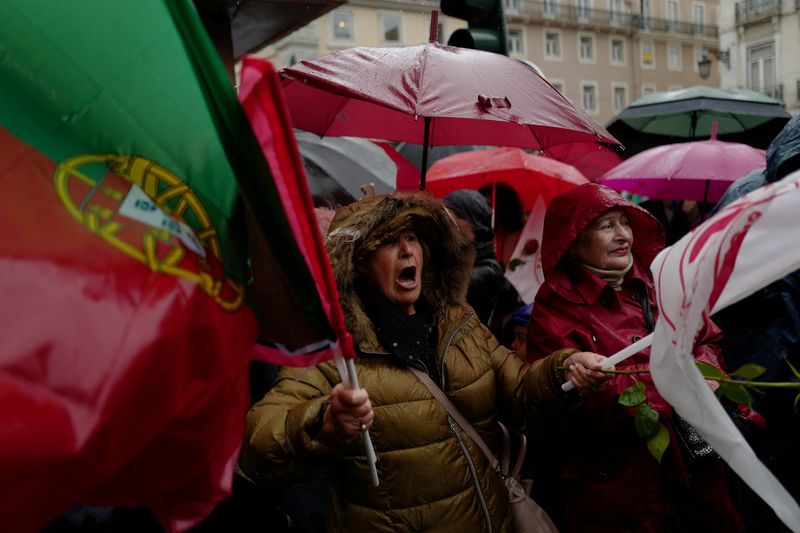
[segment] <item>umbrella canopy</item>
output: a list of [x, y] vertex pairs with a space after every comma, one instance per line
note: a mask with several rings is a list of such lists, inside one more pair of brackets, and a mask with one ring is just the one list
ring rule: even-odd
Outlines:
[[542, 155], [544, 155], [575, 167], [585, 177], [591, 181], [596, 181], [606, 172], [620, 164], [623, 160], [615, 146], [600, 143], [569, 143], [555, 146]]
[[712, 128], [711, 140], [666, 145], [650, 149], [633, 156], [602, 176], [599, 182], [618, 191], [626, 191], [645, 196], [652, 199], [677, 200], [717, 201], [733, 181], [754, 169], [765, 167], [765, 151], [747, 145], [716, 140], [716, 129]]
[[[415, 183], [419, 182], [419, 171], [401, 157], [392, 158], [386, 150], [394, 150], [389, 146], [380, 146], [366, 139], [351, 137], [322, 138], [309, 132], [296, 131], [295, 135], [302, 156], [313, 163], [326, 174], [332, 178], [353, 198], [360, 198], [363, 194], [360, 188], [374, 182], [376, 194], [385, 194], [395, 192], [398, 181]], [[309, 185], [313, 196], [317, 183], [313, 173], [309, 173]]]
[[[427, 171], [436, 161], [455, 154], [460, 153], [478, 150], [484, 150], [498, 147], [497, 146], [485, 145], [443, 145], [441, 146], [433, 146], [427, 150]], [[422, 144], [403, 142], [396, 145], [397, 151], [418, 168], [422, 159], [423, 149]]]
[[463, 49], [430, 42], [422, 45], [379, 48], [354, 48], [331, 53], [309, 61], [304, 61], [283, 71], [285, 97], [295, 127], [325, 136], [355, 136], [421, 143], [425, 146], [471, 144], [495, 144], [501, 139], [503, 145], [542, 149], [565, 142], [618, 142], [584, 111], [573, 104], [530, 67], [515, 59], [478, 50]]
[[782, 103], [757, 92], [746, 90], [724, 90], [702, 86], [696, 86], [685, 89], [648, 95], [635, 101], [610, 122], [608, 128], [628, 149], [629, 153], [635, 153], [647, 148], [667, 143], [707, 138], [710, 134], [712, 123], [717, 122], [719, 135], [725, 140], [741, 142], [755, 146], [765, 148], [791, 117]]
[[437, 161], [429, 170], [428, 191], [438, 197], [443, 197], [456, 190], [463, 189], [477, 190], [487, 185], [504, 183], [512, 187], [518, 194], [525, 210], [531, 210], [537, 198], [542, 198], [547, 202], [557, 194], [589, 181], [578, 170], [571, 166], [548, 158], [529, 154], [518, 148], [506, 148], [459, 153]]

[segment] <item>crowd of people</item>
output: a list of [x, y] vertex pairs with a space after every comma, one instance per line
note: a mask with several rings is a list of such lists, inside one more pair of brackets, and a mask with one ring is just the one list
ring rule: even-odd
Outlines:
[[[649, 202], [639, 206], [605, 186], [589, 182], [554, 197], [547, 206], [540, 252], [545, 281], [532, 303], [524, 304], [503, 274], [526, 216], [505, 187], [457, 191], [440, 200], [424, 192], [365, 197], [334, 210], [316, 210], [334, 274], [347, 327], [358, 351], [355, 366], [361, 389], [346, 388], [333, 361], [306, 369], [273, 367], [255, 362], [251, 369], [252, 403], [234, 484], [234, 494], [197, 532], [235, 525], [238, 531], [493, 531], [513, 531], [506, 481], [477, 442], [418, 375], [427, 375], [495, 454], [503, 444], [501, 425], [527, 436], [529, 444], [523, 473], [533, 481], [533, 495], [561, 532], [784, 531], [784, 526], [707, 445], [701, 452], [684, 443], [706, 444], [658, 393], [648, 372], [648, 349], [603, 372], [605, 358], [652, 332], [659, 314], [650, 264], [659, 251], [697, 224], [697, 205]], [[791, 379], [785, 359], [800, 367], [799, 281], [797, 271], [704, 322], [694, 345], [694, 357], [724, 373], [747, 362], [759, 363], [773, 379]], [[800, 462], [795, 451], [800, 439], [800, 425], [790, 397], [770, 393], [756, 399], [753, 411], [736, 404], [727, 407], [761, 457], [797, 499], [800, 494]], [[793, 118], [767, 152], [767, 168], [737, 181], [720, 205], [800, 168], [800, 117]], [[636, 384], [670, 437], [665, 453], [658, 460], [635, 428], [636, 410], [619, 403], [620, 395]], [[374, 486], [361, 436], [369, 431], [377, 457], [378, 487]], [[561, 390], [567, 380], [575, 386], [572, 392]], [[766, 428], [749, 422], [766, 418]]]
[[[507, 496], [502, 481], [470, 436], [461, 431], [411, 369], [425, 371], [491, 447], [500, 447], [499, 421], [527, 435], [530, 443], [524, 470], [534, 483], [533, 494], [562, 531], [709, 531], [782, 530], [782, 526], [736, 478], [709, 446], [702, 454], [680, 443], [705, 441], [660, 395], [647, 372], [649, 356], [647, 349], [617, 365], [618, 374], [599, 371], [604, 359], [651, 332], [659, 315], [649, 265], [657, 253], [702, 221], [711, 207], [689, 202], [646, 202], [639, 206], [612, 190], [591, 182], [556, 196], [547, 207], [540, 255], [546, 281], [532, 304], [524, 305], [503, 275], [524, 220], [502, 187], [503, 201], [513, 213], [502, 210], [498, 187], [455, 191], [440, 201], [425, 193], [367, 197], [339, 209], [324, 233], [348, 326], [357, 344], [357, 373], [363, 389], [345, 389], [332, 362], [307, 370], [282, 368], [272, 388], [251, 408], [240, 464], [247, 477], [260, 486], [293, 484], [312, 473], [323, 473], [330, 487], [325, 529], [332, 531], [511, 531]], [[760, 298], [779, 298], [788, 310], [759, 326], [738, 306], [716, 316], [730, 340], [709, 317], [695, 341], [694, 357], [724, 373], [752, 359], [774, 368], [776, 360], [797, 358], [796, 281], [793, 273]], [[769, 432], [750, 423], [742, 406], [727, 406], [749, 438], [763, 449], [768, 466], [785, 469], [781, 478], [797, 497], [797, 461], [787, 449], [797, 442], [797, 417], [786, 401], [773, 416], [776, 403], [764, 399], [754, 406], [765, 409]], [[790, 173], [800, 162], [800, 128], [794, 119], [770, 149], [767, 170], [731, 189], [745, 192]], [[670, 436], [668, 448], [658, 461], [634, 427], [635, 410], [620, 404], [620, 394], [640, 382], [647, 401]], [[377, 452], [380, 487], [372, 487], [359, 434], [369, 430]], [[559, 384], [569, 379], [577, 389], [564, 393]], [[758, 357], [755, 341], [771, 348]]]

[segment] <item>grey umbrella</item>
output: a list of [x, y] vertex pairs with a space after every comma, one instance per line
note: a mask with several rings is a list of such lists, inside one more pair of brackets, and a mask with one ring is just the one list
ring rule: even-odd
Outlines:
[[[397, 167], [381, 148], [366, 139], [350, 137], [320, 137], [312, 133], [295, 130], [296, 139], [302, 156], [312, 162], [340, 185], [353, 199], [363, 196], [362, 187], [373, 183], [377, 194], [393, 193], [396, 189]], [[310, 188], [314, 189], [313, 175], [309, 174]]]

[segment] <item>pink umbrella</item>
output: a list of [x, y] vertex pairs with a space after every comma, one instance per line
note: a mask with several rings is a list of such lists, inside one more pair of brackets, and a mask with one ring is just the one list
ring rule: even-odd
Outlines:
[[443, 197], [456, 190], [463, 189], [477, 190], [486, 185], [504, 183], [515, 189], [526, 211], [532, 208], [537, 198], [542, 197], [546, 204], [554, 195], [589, 181], [578, 170], [571, 166], [549, 158], [530, 154], [518, 148], [499, 148], [460, 153], [441, 159], [432, 165], [429, 171], [428, 191], [438, 197]]
[[765, 151], [747, 145], [716, 140], [717, 126], [713, 124], [710, 140], [665, 145], [649, 149], [631, 157], [602, 176], [599, 182], [615, 190], [635, 193], [652, 199], [671, 200], [694, 200], [706, 202], [719, 200], [732, 182], [752, 170], [765, 167]]
[[[378, 48], [355, 48], [334, 52], [284, 69], [284, 94], [295, 127], [326, 136], [355, 136], [418, 143], [428, 146], [467, 144], [490, 144], [545, 149], [566, 142], [598, 142], [619, 143], [584, 111], [573, 104], [530, 67], [512, 58], [478, 50], [464, 49], [431, 42], [422, 45]], [[424, 188], [427, 149], [423, 154], [421, 189]]]

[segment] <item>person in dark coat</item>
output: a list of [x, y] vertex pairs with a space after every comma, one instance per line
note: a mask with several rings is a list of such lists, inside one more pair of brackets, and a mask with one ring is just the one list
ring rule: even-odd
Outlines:
[[[735, 369], [747, 363], [752, 363], [764, 367], [767, 371], [757, 379], [765, 381], [792, 381], [794, 377], [788, 362], [800, 369], [800, 271], [796, 271], [717, 313], [712, 318], [723, 330], [725, 337], [721, 345], [730, 369]], [[800, 500], [800, 419], [793, 406], [795, 392], [771, 389], [766, 393], [753, 395], [753, 410], [763, 416], [767, 427], [762, 429], [746, 425], [744, 434], [757, 455], [787, 489], [795, 499]], [[763, 186], [778, 181], [800, 167], [800, 114], [791, 119], [770, 145], [766, 153], [766, 168], [749, 173], [732, 184], [715, 208], [715, 212], [748, 193]], [[743, 483], [737, 480], [737, 503], [747, 525], [753, 530], [776, 532], [788, 531], [768, 506]]]
[[[675, 428], [678, 423], [669, 404], [659, 395], [649, 373], [615, 375], [595, 394], [585, 398], [582, 406], [565, 418], [559, 431], [564, 508], [562, 530], [585, 533], [619, 531], [659, 532], [668, 531], [741, 531], [742, 524], [726, 490], [724, 463], [716, 456], [703, 457], [694, 466], [685, 458]], [[664, 228], [651, 214], [608, 188], [591, 182], [556, 196], [546, 210], [542, 247], [542, 263], [545, 281], [535, 298], [528, 336], [527, 360], [534, 361], [546, 354], [551, 345], [565, 345], [610, 356], [650, 333], [658, 315], [650, 263], [663, 246]], [[659, 464], [635, 430], [635, 411], [618, 404], [620, 393], [637, 382], [645, 383], [647, 399], [670, 435], [670, 443]], [[708, 319], [697, 335], [694, 357], [724, 372], [719, 346], [720, 330]], [[649, 349], [618, 363], [617, 370], [634, 371], [648, 369]], [[559, 457], [543, 457], [550, 464]]]
[[498, 338], [498, 319], [513, 311], [516, 305], [518, 296], [514, 288], [504, 276], [504, 269], [495, 258], [494, 237], [491, 207], [486, 199], [480, 192], [473, 190], [458, 190], [446, 196], [443, 201], [446, 206], [455, 216], [468, 224], [473, 236], [473, 242], [476, 252], [474, 264], [467, 291], [466, 302], [472, 306], [481, 322], [489, 327]]

